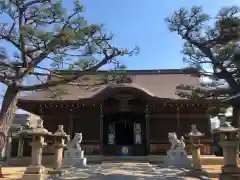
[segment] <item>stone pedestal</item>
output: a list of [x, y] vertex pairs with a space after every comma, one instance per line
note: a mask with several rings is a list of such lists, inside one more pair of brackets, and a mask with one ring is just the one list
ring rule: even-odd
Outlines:
[[45, 178], [45, 170], [44, 166], [41, 165], [42, 157], [42, 150], [45, 145], [46, 145], [44, 142], [44, 137], [42, 136], [33, 136], [33, 140], [31, 144], [32, 148], [32, 152], [31, 157], [32, 155], [31, 164], [31, 165], [27, 167], [25, 172], [22, 178], [24, 180], [44, 180]]
[[64, 145], [59, 145], [61, 144], [56, 145], [56, 143], [54, 146], [55, 150], [54, 148], [55, 153], [54, 151], [54, 156], [53, 169], [48, 172], [51, 174], [56, 174], [61, 175], [64, 171], [60, 168], [62, 167], [63, 153], [63, 149]]
[[63, 156], [63, 149], [64, 145], [55, 145], [55, 149], [54, 158], [55, 160], [54, 165], [54, 169], [58, 169], [61, 168]]
[[54, 142], [54, 158], [53, 171], [50, 173], [57, 174], [61, 174], [62, 172], [61, 168], [63, 159], [63, 149], [65, 146], [65, 141], [68, 137], [68, 136], [64, 131], [64, 126], [62, 125], [58, 125], [58, 130], [52, 135]]
[[81, 151], [77, 150], [71, 149], [73, 150], [68, 150], [64, 152], [64, 156], [63, 163], [64, 166], [73, 166], [86, 167], [87, 165], [87, 160], [84, 156], [84, 151], [80, 150]]
[[11, 158], [11, 154], [12, 150], [11, 145], [12, 147], [11, 143], [12, 145], [12, 138], [9, 134], [6, 140], [6, 142], [2, 151], [1, 157], [6, 160], [6, 162]]
[[6, 155], [7, 161], [11, 158], [12, 148], [12, 137], [8, 137], [7, 140], [7, 144], [6, 148], [7, 146], [6, 151]]
[[23, 155], [23, 153], [24, 141], [22, 137], [20, 139], [19, 137], [18, 144], [18, 148], [17, 155], [18, 157], [22, 157]]
[[237, 162], [238, 156], [238, 146], [239, 148], [238, 142], [229, 142], [225, 141], [227, 142], [220, 142], [220, 145], [223, 149], [224, 162], [224, 166], [222, 168], [222, 172], [225, 173], [232, 173], [236, 172], [240, 173], [240, 170], [238, 166], [238, 160]]
[[191, 145], [190, 146], [192, 156], [193, 166], [193, 167], [195, 171], [202, 171], [202, 168], [200, 158], [201, 154], [200, 152], [200, 148], [204, 145], [198, 144], [193, 145], [195, 144]]
[[165, 157], [164, 162], [164, 166], [167, 167], [171, 166], [179, 168], [190, 168], [191, 166], [191, 164], [188, 158], [187, 159], [187, 154], [185, 150], [184, 149], [182, 150], [168, 150], [167, 153], [167, 157]]

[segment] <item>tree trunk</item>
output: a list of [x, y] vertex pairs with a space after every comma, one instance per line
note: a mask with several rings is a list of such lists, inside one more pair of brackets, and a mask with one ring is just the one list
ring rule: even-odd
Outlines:
[[232, 124], [230, 125], [234, 125], [232, 126], [239, 128], [240, 126], [239, 120], [240, 116], [240, 109], [239, 105], [235, 105], [233, 106], [232, 119]]
[[[8, 132], [12, 124], [12, 120], [14, 115], [17, 108], [17, 104], [18, 100], [20, 97], [20, 91], [16, 90], [16, 88], [14, 87], [9, 86], [6, 91], [3, 99], [2, 106], [0, 112], [0, 152], [2, 152], [5, 145], [8, 134]], [[0, 177], [3, 177], [2, 170], [2, 168], [0, 168]]]
[[225, 70], [223, 70], [219, 73], [219, 77], [225, 80], [234, 93], [236, 94], [240, 92], [240, 86], [239, 84], [235, 79], [231, 73]]

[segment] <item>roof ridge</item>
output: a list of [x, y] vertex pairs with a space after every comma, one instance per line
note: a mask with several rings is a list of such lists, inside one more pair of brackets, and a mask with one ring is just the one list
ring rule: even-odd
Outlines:
[[[135, 74], [147, 74], [145, 75], [154, 74], [197, 74], [195, 75], [199, 74], [198, 70], [194, 68], [180, 68], [178, 69], [146, 69], [138, 70], [130, 69], [126, 70], [126, 73]], [[55, 73], [58, 72], [62, 74], [64, 74], [68, 75], [77, 73], [88, 74], [96, 74], [107, 73], [111, 73], [111, 70], [100, 70], [95, 72], [91, 72], [85, 71], [85, 72], [78, 70], [68, 71], [70, 70], [56, 70]], [[120, 69], [119, 71], [121, 71]]]

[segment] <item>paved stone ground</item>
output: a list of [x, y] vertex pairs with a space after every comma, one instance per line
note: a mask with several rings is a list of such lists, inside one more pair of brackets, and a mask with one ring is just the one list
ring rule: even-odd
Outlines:
[[[64, 180], [78, 180], [82, 179], [91, 180], [179, 180], [192, 180], [209, 179], [203, 177], [201, 178], [187, 177], [186, 173], [187, 171], [183, 169], [165, 168], [164, 168], [157, 166], [153, 166], [148, 163], [104, 163], [100, 165], [92, 165], [85, 169], [75, 167], [75, 168], [68, 169], [67, 173], [62, 176], [63, 177], [54, 178], [60, 180], [60, 179]], [[53, 178], [48, 178], [49, 180]]]

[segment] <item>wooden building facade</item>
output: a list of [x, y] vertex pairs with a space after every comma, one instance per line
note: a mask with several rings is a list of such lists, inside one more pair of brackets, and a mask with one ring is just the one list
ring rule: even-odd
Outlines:
[[[206, 134], [202, 141], [204, 145], [202, 149], [202, 154], [212, 154], [211, 150], [212, 142], [209, 117], [206, 112], [207, 108], [212, 104], [208, 101], [196, 101], [184, 99], [180, 99], [176, 94], [176, 87], [181, 84], [197, 86], [199, 83], [199, 78], [191, 72], [187, 72], [180, 70], [131, 70], [126, 73], [129, 79], [125, 78], [124, 82], [103, 84], [98, 86], [95, 85], [89, 88], [92, 80], [96, 84], [104, 72], [92, 73], [86, 73], [81, 78], [86, 84], [78, 87], [76, 81], [65, 85], [60, 85], [49, 90], [44, 90], [37, 92], [32, 96], [26, 96], [21, 99], [18, 104], [19, 108], [41, 116], [44, 121], [44, 127], [51, 132], [55, 132], [59, 124], [64, 125], [64, 130], [73, 137], [76, 132], [83, 132], [83, 138], [82, 146], [87, 154], [118, 155], [120, 146], [128, 146], [130, 155], [140, 156], [152, 154], [163, 154], [169, 149], [168, 132], [176, 132], [179, 137], [187, 134], [190, 130], [191, 124], [196, 124], [199, 130]], [[68, 71], [65, 76], [69, 75]], [[61, 93], [57, 94], [60, 89]]]

